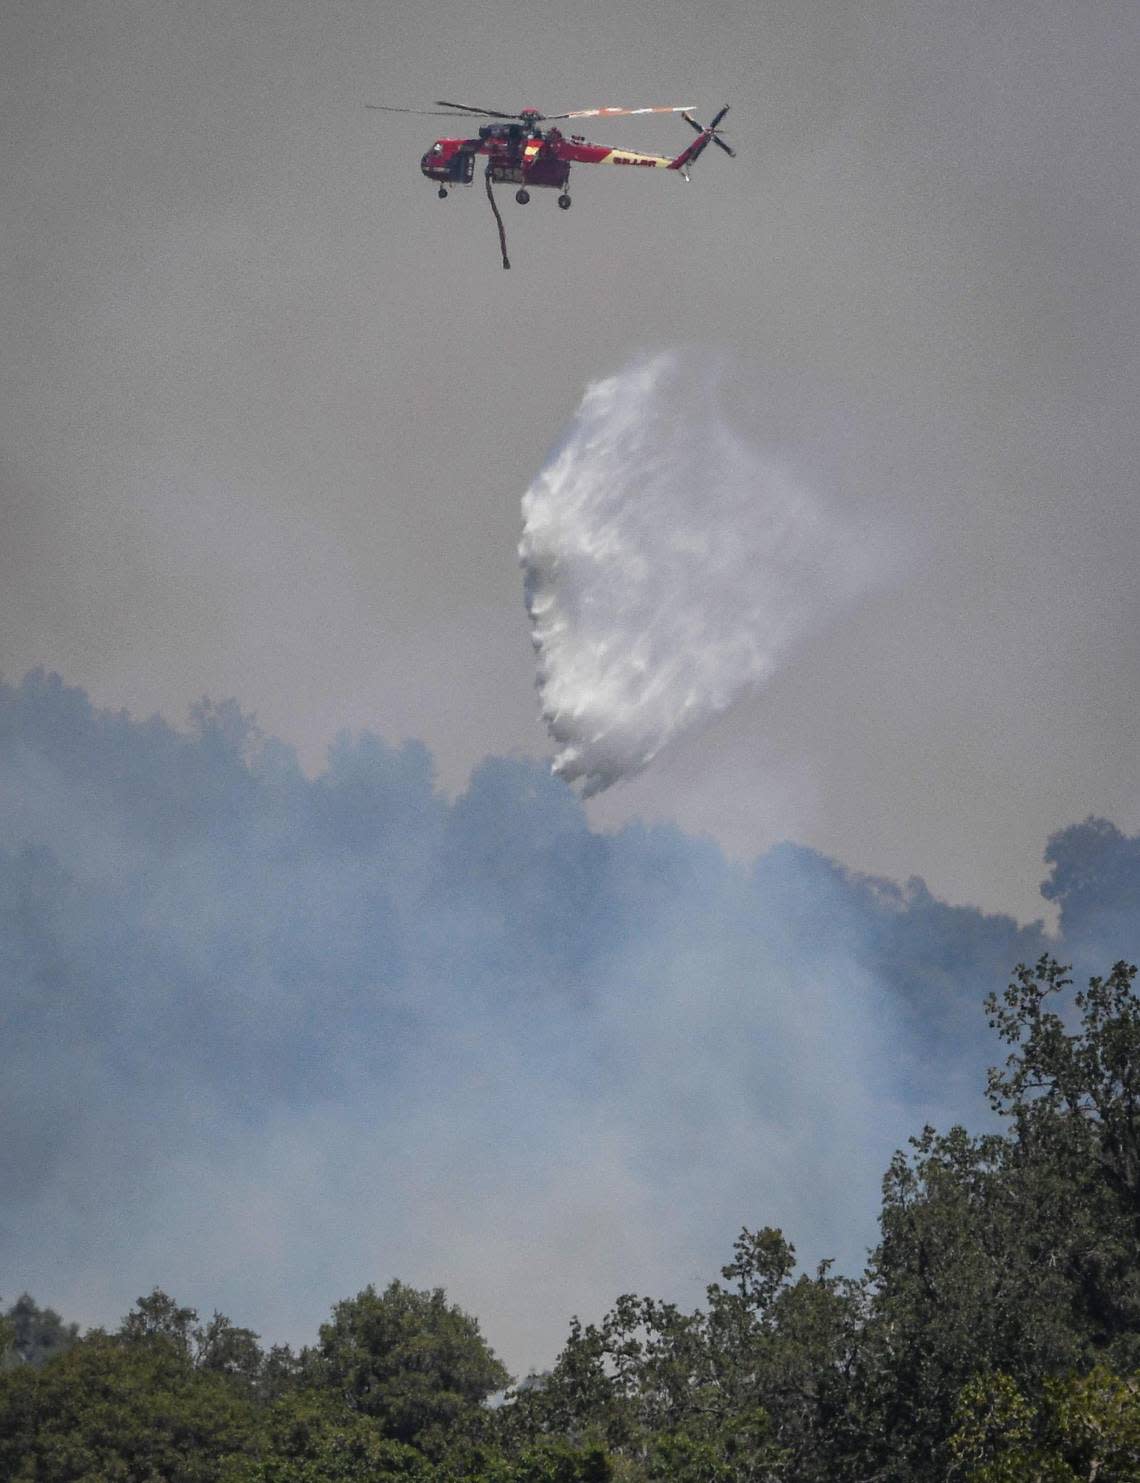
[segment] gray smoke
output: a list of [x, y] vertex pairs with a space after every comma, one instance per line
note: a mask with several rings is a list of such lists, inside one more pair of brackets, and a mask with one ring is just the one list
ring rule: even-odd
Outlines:
[[[571, 790], [536, 763], [489, 758], [454, 801], [437, 790], [426, 748], [344, 736], [311, 779], [232, 704], [197, 707], [190, 731], [94, 709], [83, 693], [41, 673], [0, 689], [0, 1269], [4, 1295], [27, 1289], [77, 1321], [111, 1323], [156, 1282], [207, 1313], [215, 1305], [270, 1337], [310, 1342], [331, 1303], [373, 1280], [447, 1286], [516, 1369], [550, 1361], [574, 1311], [594, 1317], [625, 1289], [695, 1301], [742, 1224], [783, 1224], [807, 1264], [829, 1255], [850, 1272], [874, 1237], [879, 1178], [892, 1149], [924, 1123], [984, 1118], [984, 1066], [1001, 1052], [986, 1031], [980, 998], [1050, 944], [1040, 928], [938, 901], [922, 885], [861, 878], [811, 850], [784, 845], [747, 867], [672, 827], [594, 834]], [[1058, 834], [1048, 846], [1067, 957], [1099, 967], [1137, 949], [1140, 843], [1097, 821]]]

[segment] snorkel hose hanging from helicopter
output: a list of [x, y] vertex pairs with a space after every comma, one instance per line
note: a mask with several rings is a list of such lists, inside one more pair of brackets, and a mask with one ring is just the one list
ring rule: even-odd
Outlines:
[[502, 265], [505, 270], [510, 270], [510, 263], [507, 253], [504, 224], [493, 194], [492, 183], [492, 167], [489, 162], [485, 171], [485, 184], [487, 196], [498, 228], [502, 258]]

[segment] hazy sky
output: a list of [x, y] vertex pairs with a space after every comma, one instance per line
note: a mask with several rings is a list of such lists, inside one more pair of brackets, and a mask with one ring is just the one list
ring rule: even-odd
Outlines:
[[[1137, 672], [1137, 155], [1139, 35], [1133, 3], [782, 3], [501, 5], [115, 0], [9, 0], [0, 14], [3, 278], [0, 670], [10, 678], [45, 663], [106, 704], [181, 718], [197, 695], [235, 695], [314, 766], [342, 726], [426, 739], [451, 787], [487, 752], [545, 755], [517, 566], [520, 498], [589, 382], [645, 350], [701, 345], [740, 357], [739, 416], [753, 438], [853, 521], [887, 536], [901, 557], [896, 583], [808, 641], [764, 693], [593, 806], [596, 823], [658, 815], [713, 834], [743, 857], [786, 835], [896, 877], [918, 873], [951, 898], [1037, 915], [1043, 837], [1094, 810], [1134, 827]], [[569, 214], [541, 191], [526, 210], [504, 199], [513, 270], [501, 271], [492, 221], [479, 187], [439, 202], [417, 164], [442, 121], [367, 113], [364, 101], [427, 107], [439, 95], [502, 109], [682, 103], [706, 117], [725, 101], [736, 161], [709, 150], [691, 181], [578, 167]], [[654, 150], [680, 149], [689, 131], [668, 116], [596, 125], [594, 136]]]

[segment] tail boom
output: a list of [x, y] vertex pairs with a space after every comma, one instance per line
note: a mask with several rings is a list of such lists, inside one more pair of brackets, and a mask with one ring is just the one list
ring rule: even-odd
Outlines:
[[576, 140], [564, 143], [561, 148], [562, 157], [576, 163], [606, 164], [626, 166], [672, 169], [674, 162], [667, 157], [623, 149], [617, 149]]
[[700, 155], [710, 143], [715, 143], [732, 156], [733, 152], [719, 136], [718, 126], [728, 110], [726, 106], [718, 112], [709, 126], [704, 128], [687, 112], [682, 112], [682, 116], [697, 133], [697, 137], [679, 154], [673, 158], [624, 149], [618, 149], [592, 144], [578, 137], [559, 141], [559, 157], [571, 162], [665, 169], [687, 174], [687, 169]]

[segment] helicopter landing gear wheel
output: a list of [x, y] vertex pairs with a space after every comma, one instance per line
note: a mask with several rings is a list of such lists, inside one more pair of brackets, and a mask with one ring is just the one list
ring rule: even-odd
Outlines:
[[566, 193], [562, 193], [557, 199], [557, 203], [560, 208], [567, 211], [571, 205], [571, 197]]
[[520, 187], [515, 196], [516, 202], [523, 206], [530, 201], [530, 194], [524, 187]]
[[445, 186], [441, 185], [438, 190], [438, 196], [440, 200], [446, 199], [448, 195], [448, 191]]

